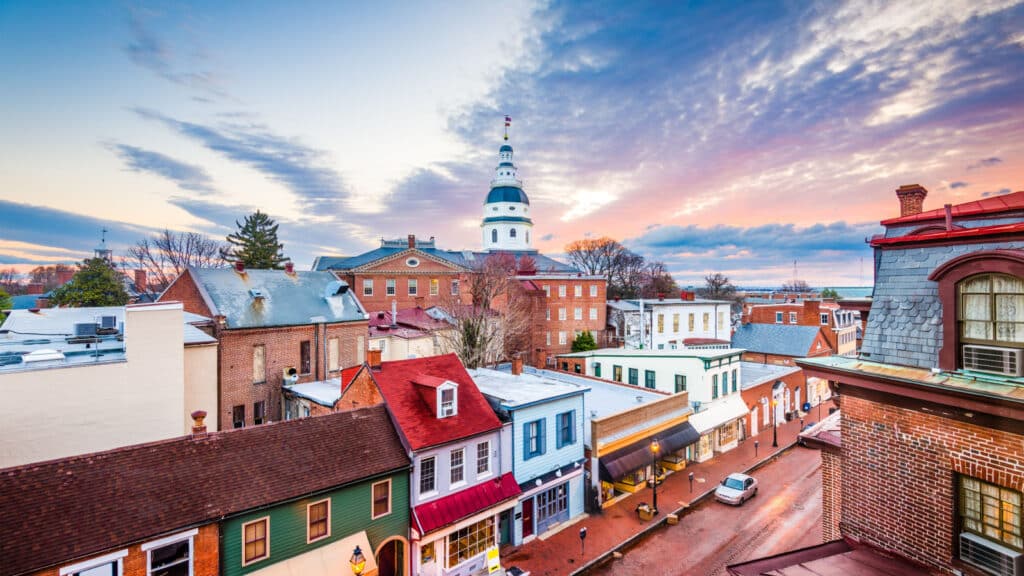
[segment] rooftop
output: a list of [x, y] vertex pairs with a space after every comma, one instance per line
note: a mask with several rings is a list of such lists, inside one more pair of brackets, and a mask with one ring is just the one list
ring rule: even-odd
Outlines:
[[932, 573], [899, 557], [868, 546], [855, 545], [842, 539], [822, 544], [727, 566], [728, 573], [734, 576], [901, 576], [926, 575]]
[[742, 325], [733, 333], [732, 343], [734, 347], [761, 353], [774, 354], [795, 357], [804, 357], [808, 355], [820, 331], [821, 327], [783, 324], [747, 323]]
[[741, 354], [744, 350], [739, 347], [720, 349], [661, 349], [604, 348], [590, 351], [562, 354], [558, 357], [575, 357], [579, 358], [598, 357], [657, 357], [694, 358], [704, 360], [712, 360]]
[[[951, 206], [951, 214], [953, 218], [961, 218], [993, 215], [999, 213], [1024, 210], [1024, 191], [1019, 191], [1014, 193], [984, 198]], [[945, 220], [945, 208], [939, 208], [912, 215], [893, 218], [881, 221], [883, 226], [931, 221]]]
[[798, 435], [813, 446], [819, 444], [836, 448], [842, 448], [841, 437], [841, 414], [839, 410], [835, 410], [820, 422], [808, 429]]
[[741, 388], [744, 390], [758, 386], [767, 382], [778, 380], [788, 375], [802, 371], [799, 367], [757, 363], [757, 362], [742, 361], [741, 364], [741, 373], [742, 377]]
[[[382, 240], [380, 247], [358, 255], [347, 257], [320, 256], [315, 259], [313, 266], [316, 271], [339, 270], [354, 270], [380, 261], [410, 250], [406, 239], [399, 240]], [[466, 250], [462, 251], [438, 249], [433, 242], [425, 243], [416, 240], [416, 251], [464, 270], [471, 270], [478, 267], [492, 252]], [[548, 257], [535, 250], [509, 251], [518, 259], [525, 255], [533, 259], [538, 273], [550, 273], [575, 274], [580, 271], [568, 265]]]
[[480, 368], [468, 371], [481, 392], [500, 401], [506, 408], [513, 409], [540, 402], [588, 392], [591, 387], [580, 384], [557, 381], [537, 374], [525, 373], [514, 375], [507, 371]]

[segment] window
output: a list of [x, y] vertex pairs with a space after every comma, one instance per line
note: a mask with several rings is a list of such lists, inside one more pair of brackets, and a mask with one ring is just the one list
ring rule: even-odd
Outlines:
[[598, 309], [595, 307], [591, 307], [589, 310], [589, 319], [592, 320], [598, 320]]
[[688, 332], [693, 333], [695, 329], [695, 314], [693, 313], [689, 313], [688, 316]]
[[300, 374], [309, 374], [311, 370], [310, 340], [305, 340], [300, 342]]
[[659, 334], [665, 333], [664, 332], [664, 314], [659, 313], [657, 317], [657, 330]]
[[450, 484], [453, 485], [464, 481], [464, 449], [462, 448], [450, 450]]
[[528, 460], [534, 457], [544, 454], [545, 450], [545, 418], [525, 423], [523, 436], [524, 442], [524, 452], [523, 456], [524, 460]]
[[594, 376], [600, 378], [601, 376], [601, 365], [598, 361], [593, 364], [593, 372]]
[[823, 325], [828, 325], [829, 321], [829, 317], [828, 313], [820, 313], [820, 323]]
[[245, 423], [245, 405], [235, 405], [232, 410], [232, 419], [234, 428], [240, 428], [244, 427]]
[[575, 444], [576, 439], [575, 434], [575, 410], [558, 414], [557, 418], [558, 432], [557, 443], [557, 448], [561, 448], [564, 446]]
[[725, 312], [721, 311], [720, 310], [718, 317], [718, 329], [723, 329], [727, 327], [726, 323]]
[[327, 499], [307, 505], [307, 544], [330, 536], [330, 500]]
[[655, 378], [655, 372], [650, 370], [645, 370], [645, 387], [651, 389], [656, 389]]
[[252, 380], [253, 384], [266, 383], [265, 355], [265, 345], [261, 344], [253, 346], [252, 369]]
[[598, 295], [598, 285], [596, 284], [591, 284], [590, 287], [590, 297], [592, 297], [596, 298]]
[[[492, 229], [491, 234], [491, 242], [493, 243], [497, 243], [498, 241], [498, 232], [496, 229]], [[497, 209], [496, 207], [495, 210]]]
[[566, 308], [559, 308], [558, 320], [562, 321], [566, 320], [567, 316], [566, 312]]
[[407, 281], [408, 287], [408, 296], [416, 296], [418, 293], [418, 279], [410, 279]]
[[738, 375], [737, 369], [733, 369], [732, 372], [732, 392], [737, 392], [738, 386], [738, 378], [737, 373]]
[[710, 313], [705, 312], [703, 315], [703, 330], [704, 332], [708, 332], [710, 328]]
[[339, 370], [340, 366], [340, 347], [339, 340], [336, 336], [328, 339], [328, 370], [332, 372]]
[[783, 312], [779, 311], [778, 310], [775, 314], [775, 323], [779, 324], [783, 323]]
[[423, 458], [420, 462], [420, 494], [424, 494], [432, 492], [436, 489], [435, 478], [435, 468], [436, 458], [432, 456], [427, 458]]
[[450, 387], [440, 389], [440, 411], [439, 418], [454, 416], [457, 412], [457, 408], [455, 400], [455, 389]]
[[265, 415], [265, 401], [258, 401], [253, 404], [253, 415], [254, 425], [260, 425], [264, 423]]
[[1024, 549], [1022, 538], [1022, 519], [1021, 515], [1022, 497], [1020, 492], [992, 484], [967, 476], [959, 476], [959, 499], [957, 503], [957, 510], [963, 531], [973, 533], [986, 539], [1009, 547], [1017, 551]]
[[542, 287], [546, 297], [550, 298], [551, 293], [549, 285], [543, 285]]
[[376, 519], [391, 513], [391, 480], [389, 479], [372, 484], [372, 519]]
[[[192, 562], [193, 554], [193, 538], [198, 532], [197, 528], [192, 530], [140, 545], [141, 551], [146, 552], [147, 560], [147, 576], [191, 576], [193, 568]], [[91, 570], [85, 574], [96, 574]]]
[[394, 296], [396, 293], [396, 283], [395, 279], [386, 279], [386, 296]]
[[718, 398], [718, 375], [712, 375], [712, 399]]
[[548, 308], [545, 310], [546, 314], [546, 320], [550, 321], [551, 319], [551, 312], [550, 308]]
[[123, 572], [123, 560], [128, 554], [128, 550], [121, 550], [119, 551], [61, 568], [59, 572], [60, 576], [121, 576]]
[[490, 470], [490, 453], [489, 442], [485, 441], [477, 444], [477, 476], [480, 477], [489, 474]]
[[484, 552], [497, 544], [495, 536], [494, 520], [493, 516], [451, 533], [447, 536], [448, 544], [448, 569], [453, 568], [465, 561]]
[[628, 383], [632, 385], [639, 385], [638, 381], [639, 377], [639, 373], [638, 369], [634, 368], [628, 368]]
[[243, 560], [242, 565], [244, 566], [256, 561], [264, 559], [269, 556], [269, 517], [265, 517], [255, 521], [243, 524]]
[[680, 318], [680, 314], [674, 313], [672, 316], [672, 333], [679, 333]]
[[559, 331], [558, 335], [559, 337], [559, 345], [563, 345], [567, 344], [567, 333], [564, 331]]
[[459, 294], [460, 286], [460, 281], [457, 279], [453, 279], [451, 282], [451, 295], [457, 295]]
[[578, 298], [583, 296], [582, 295], [582, 285], [574, 285], [574, 296]]
[[686, 376], [677, 374], [675, 377], [675, 393], [683, 392], [687, 392], [686, 381]]
[[583, 316], [582, 307], [575, 307], [574, 310], [574, 320], [582, 320]]
[[517, 238], [517, 231], [514, 227], [509, 230], [509, 235], [511, 239], [513, 239]]
[[792, 324], [796, 324], [797, 322], [797, 313], [795, 312], [790, 312], [789, 315], [789, 323]]
[[613, 365], [613, 379], [618, 382], [623, 382], [622, 371], [622, 366], [617, 365]]
[[434, 562], [435, 558], [435, 545], [433, 541], [421, 545], [421, 564], [425, 564], [429, 563]]
[[550, 346], [551, 344], [551, 332], [549, 331], [545, 333], [545, 342], [546, 346]]
[[1024, 345], [1024, 280], [1003, 274], [990, 274], [970, 278], [961, 282], [958, 286], [959, 296], [959, 311], [958, 318], [960, 325], [959, 334], [962, 342], [996, 345]]
[[374, 281], [371, 279], [364, 279], [362, 285], [363, 283], [363, 296], [373, 296], [373, 289]]
[[722, 377], [722, 395], [724, 396], [728, 394], [728, 388], [729, 376], [728, 372], [723, 372]]
[[435, 296], [439, 295], [439, 280], [435, 278], [431, 278], [429, 282], [429, 293], [431, 296]]
[[559, 285], [558, 288], [558, 296], [563, 299], [566, 295], [566, 286], [564, 285]]

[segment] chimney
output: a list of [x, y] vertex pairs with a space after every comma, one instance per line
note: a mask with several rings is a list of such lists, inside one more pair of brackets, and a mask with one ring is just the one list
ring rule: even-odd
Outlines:
[[659, 293], [657, 294], [659, 302], [660, 301], [664, 301], [665, 295], [664, 293]]
[[242, 273], [245, 271], [245, 267], [244, 262], [240, 261], [236, 261], [234, 264], [234, 268], [237, 272]]
[[196, 435], [206, 433], [207, 429], [204, 423], [204, 420], [207, 415], [207, 412], [202, 410], [198, 410], [191, 413], [190, 415], [194, 421], [192, 429], [192, 434]]
[[409, 233], [408, 238], [408, 248], [415, 248], [416, 244], [415, 235]]
[[952, 204], [948, 203], [944, 205], [945, 215], [945, 227], [946, 231], [952, 231]]
[[44, 285], [41, 283], [31, 283], [27, 285], [26, 294], [33, 294], [31, 295], [40, 294], [44, 294]]
[[517, 376], [522, 374], [523, 368], [523, 360], [518, 354], [513, 357], [511, 365], [512, 365], [512, 375]]
[[294, 263], [291, 261], [289, 261], [285, 263], [285, 272], [290, 275], [294, 275]]
[[380, 370], [381, 366], [381, 350], [377, 349], [371, 349], [367, 351], [367, 363], [371, 369], [376, 370]]
[[75, 274], [75, 270], [57, 270], [57, 281], [58, 285], [63, 285], [71, 281]]
[[136, 292], [143, 293], [148, 292], [147, 275], [146, 270], [142, 269], [134, 269], [134, 280]]
[[896, 191], [900, 204], [900, 215], [901, 217], [919, 214], [923, 211], [923, 203], [928, 191], [923, 187], [917, 184], [900, 186]]
[[805, 313], [811, 314], [814, 319], [815, 323], [819, 322], [820, 306], [820, 300], [812, 300], [808, 299], [803, 301]]

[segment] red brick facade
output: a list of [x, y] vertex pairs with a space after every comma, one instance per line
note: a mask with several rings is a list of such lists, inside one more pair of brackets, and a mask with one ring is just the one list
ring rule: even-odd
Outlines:
[[182, 303], [185, 311], [212, 318], [212, 312], [206, 304], [198, 289], [190, 271], [186, 269], [181, 275], [171, 283], [159, 299], [161, 301], [177, 301]]
[[[607, 321], [606, 284], [605, 279], [568, 275], [525, 277], [537, 287], [536, 296], [538, 300], [534, 308], [533, 333], [533, 352], [530, 359], [535, 366], [543, 366], [557, 355], [571, 352], [572, 342], [577, 332], [590, 331], [599, 347], [604, 347], [603, 337]], [[564, 335], [564, 344], [560, 339], [560, 333]]]
[[828, 542], [841, 538], [840, 525], [842, 506], [842, 492], [841, 488], [842, 474], [842, 457], [837, 450], [821, 449], [822, 503], [822, 542]]
[[[740, 389], [741, 396], [750, 411], [742, 419], [742, 424], [745, 437], [752, 435], [754, 430], [760, 431], [770, 428], [771, 416], [769, 412], [769, 424], [764, 422], [764, 409], [765, 403], [761, 399], [767, 399], [769, 407], [771, 401], [773, 388], [777, 380], [769, 380], [757, 386]], [[798, 410], [808, 401], [805, 376], [802, 369], [778, 379], [783, 382], [783, 390], [779, 394], [779, 398], [786, 398], [785, 390], [789, 391], [791, 408], [790, 412]], [[756, 424], [752, 421], [754, 417], [758, 418]]]
[[[820, 327], [824, 340], [834, 354], [839, 348], [839, 334], [835, 327], [833, 312], [838, 309], [831, 306], [822, 307], [821, 300], [805, 300], [801, 303], [778, 303], [746, 306], [743, 322], [751, 322], [761, 324], [777, 324], [777, 313], [782, 313], [782, 324]], [[828, 313], [827, 323], [820, 322], [822, 313]], [[791, 314], [796, 314], [796, 322], [791, 322]]]
[[742, 360], [756, 363], [789, 366], [795, 366], [795, 358], [826, 356], [832, 355], [832, 351], [820, 330], [810, 349], [806, 355], [799, 357], [750, 351], [748, 350], [743, 353]]
[[[399, 310], [416, 307], [427, 308], [452, 301], [454, 283], [459, 283], [454, 293], [468, 304], [469, 286], [465, 271], [447, 263], [436, 260], [420, 250], [410, 249], [394, 255], [374, 265], [350, 271], [335, 272], [336, 276], [348, 283], [366, 310], [371, 313], [378, 311], [389, 311], [394, 300]], [[394, 283], [394, 294], [388, 294], [388, 282]], [[410, 281], [415, 281], [414, 293], [410, 293]], [[416, 266], [410, 266], [410, 262], [415, 262]]]
[[345, 410], [365, 407], [380, 404], [384, 402], [383, 397], [376, 383], [372, 378], [370, 369], [368, 367], [359, 373], [345, 390], [339, 400], [335, 403], [334, 410]]

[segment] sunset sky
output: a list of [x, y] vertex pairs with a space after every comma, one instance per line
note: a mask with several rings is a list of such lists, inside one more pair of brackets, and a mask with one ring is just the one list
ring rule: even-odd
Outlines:
[[510, 142], [533, 209], [535, 245], [556, 258], [568, 242], [588, 236], [610, 236], [649, 258], [662, 260], [684, 286], [718, 270], [744, 285], [775, 285], [796, 275], [816, 286], [871, 285], [872, 257], [864, 239], [880, 231], [879, 220], [899, 215], [895, 188], [917, 182], [930, 190], [925, 209], [1024, 189], [1024, 4], [977, 0], [914, 2], [608, 2], [253, 2], [203, 3], [49, 2], [4, 0], [0, 10], [0, 267], [77, 261], [91, 253], [104, 227], [116, 252], [163, 227], [223, 237], [257, 207], [278, 220], [286, 254], [304, 269], [320, 254], [356, 254], [376, 246], [380, 237], [435, 236], [443, 249], [479, 249], [481, 208], [495, 167], [506, 113], [513, 118]]

